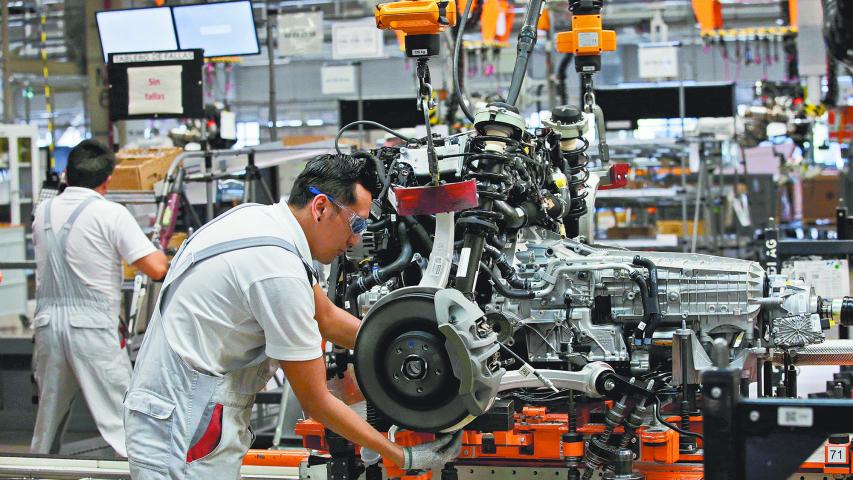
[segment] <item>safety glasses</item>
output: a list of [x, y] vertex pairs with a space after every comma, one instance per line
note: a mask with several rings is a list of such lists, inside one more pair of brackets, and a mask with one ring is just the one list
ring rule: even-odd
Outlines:
[[324, 195], [334, 204], [349, 214], [348, 221], [352, 234], [357, 235], [361, 235], [367, 228], [368, 223], [367, 220], [361, 217], [354, 211], [335, 200], [332, 196], [327, 194], [312, 186], [313, 187], [309, 187], [309, 192], [315, 195]]

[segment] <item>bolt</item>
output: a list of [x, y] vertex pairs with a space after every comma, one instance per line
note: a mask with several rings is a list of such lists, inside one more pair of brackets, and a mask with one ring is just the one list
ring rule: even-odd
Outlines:
[[669, 301], [673, 302], [677, 302], [679, 299], [679, 294], [676, 292], [670, 292], [668, 295]]
[[411, 355], [404, 361], [402, 372], [409, 380], [423, 379], [427, 373], [427, 366], [425, 360], [417, 356]]
[[713, 387], [710, 392], [711, 396], [711, 397], [716, 399], [721, 397], [722, 393], [722, 391], [720, 387]]
[[609, 379], [605, 381], [604, 386], [605, 390], [610, 391], [612, 391], [616, 386], [615, 382], [611, 379]]
[[754, 410], [750, 412], [749, 417], [752, 422], [756, 422], [758, 421], [760, 417], [760, 413], [758, 411]]

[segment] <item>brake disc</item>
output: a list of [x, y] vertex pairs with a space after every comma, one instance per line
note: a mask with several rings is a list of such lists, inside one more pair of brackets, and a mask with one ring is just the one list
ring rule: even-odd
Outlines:
[[355, 348], [355, 372], [360, 389], [375, 408], [396, 425], [416, 431], [435, 432], [457, 429], [472, 419], [459, 394], [460, 382], [454, 375], [450, 359], [445, 348], [445, 338], [438, 328], [434, 300], [437, 289], [429, 287], [409, 287], [394, 291], [380, 300], [365, 317], [358, 332]]

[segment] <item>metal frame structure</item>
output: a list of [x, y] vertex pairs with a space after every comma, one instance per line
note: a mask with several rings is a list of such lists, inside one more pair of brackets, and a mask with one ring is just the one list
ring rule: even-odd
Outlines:
[[[798, 470], [805, 459], [832, 433], [845, 433], [853, 430], [853, 400], [776, 398], [742, 399], [740, 395], [740, 382], [741, 370], [718, 362], [716, 367], [703, 373], [702, 378], [704, 436], [704, 471], [706, 480], [773, 480], [787, 478]], [[726, 352], [722, 357], [729, 358]]]
[[[10, 209], [10, 224], [21, 224], [23, 216], [21, 206], [27, 204], [34, 204], [39, 192], [43, 178], [39, 159], [38, 138], [38, 131], [37, 127], [30, 125], [0, 124], [0, 138], [8, 139], [8, 146], [6, 152], [8, 154], [10, 190], [10, 197], [9, 201]], [[30, 155], [30, 163], [20, 163], [18, 141], [25, 138], [31, 142]], [[22, 195], [21, 188], [21, 173], [22, 167], [30, 167], [31, 192], [26, 196]]]

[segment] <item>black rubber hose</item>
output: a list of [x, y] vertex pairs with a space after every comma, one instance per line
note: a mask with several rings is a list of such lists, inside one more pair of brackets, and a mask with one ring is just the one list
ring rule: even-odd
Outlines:
[[642, 330], [642, 336], [635, 335], [636, 338], [645, 338], [645, 329], [651, 321], [650, 315], [653, 310], [651, 299], [650, 300], [648, 286], [646, 281], [642, 274], [637, 271], [632, 271], [629, 276], [632, 281], [637, 285], [640, 291], [641, 303], [643, 310], [643, 323], [645, 324]]
[[486, 272], [491, 278], [492, 282], [499, 294], [507, 298], [516, 299], [535, 299], [535, 293], [528, 290], [524, 290], [508, 289], [502, 282], [495, 272], [484, 263], [480, 261], [480, 269]]
[[522, 213], [510, 205], [506, 201], [500, 200], [494, 200], [493, 209], [502, 215], [501, 221], [506, 229], [515, 230], [526, 226], [528, 222], [526, 212]]
[[484, 248], [485, 253], [492, 259], [495, 265], [501, 273], [501, 277], [506, 280], [508, 284], [512, 287], [525, 290], [528, 290], [532, 287], [529, 281], [519, 277], [516, 271], [512, 266], [502, 251], [486, 242]]
[[824, 21], [823, 26], [823, 36], [829, 52], [836, 59], [844, 63], [849, 67], [853, 67], [853, 51], [850, 47], [853, 42], [853, 5], [850, 1], [840, 0], [823, 0]]
[[[457, 21], [457, 35], [455, 40], [452, 65], [458, 66], [460, 55], [462, 48], [464, 31], [473, 0], [466, 2], [462, 15]], [[469, 121], [473, 122], [474, 116], [469, 107], [463, 85], [460, 82], [460, 78], [459, 68], [453, 68], [452, 71], [454, 94], [458, 102], [461, 109]]]
[[518, 99], [526, 72], [529, 58], [535, 46], [537, 33], [536, 28], [541, 12], [542, 0], [530, 0], [523, 24], [518, 34], [517, 47], [517, 57], [511, 79], [511, 83], [507, 95], [507, 103], [514, 106]]
[[412, 260], [414, 253], [412, 246], [409, 240], [406, 225], [402, 223], [398, 223], [397, 230], [401, 247], [400, 255], [391, 263], [384, 267], [375, 270], [365, 275], [361, 275], [354, 281], [350, 285], [347, 289], [345, 298], [352, 302], [357, 296], [369, 290], [375, 286], [385, 283], [389, 280], [396, 274], [402, 271]]
[[651, 310], [648, 311], [649, 323], [644, 333], [646, 338], [650, 338], [662, 320], [660, 312], [658, 290], [658, 273], [656, 265], [648, 258], [637, 255], [633, 260], [633, 264], [647, 269], [649, 273], [648, 292]]
[[386, 126], [370, 120], [359, 120], [350, 123], [340, 128], [335, 139], [334, 144], [335, 149], [338, 154], [344, 153], [340, 150], [339, 141], [344, 132], [348, 129], [358, 125], [372, 126], [376, 128], [379, 128], [409, 143], [415, 144], [419, 143], [418, 139], [408, 137]]
[[401, 217], [408, 227], [411, 232], [416, 236], [424, 248], [427, 254], [432, 251], [433, 245], [432, 239], [424, 226], [414, 217], [406, 216]]
[[557, 73], [558, 87], [558, 91], [561, 100], [560, 105], [566, 105], [569, 103], [568, 99], [567, 74], [568, 68], [574, 56], [571, 54], [565, 54], [562, 58], [558, 67]]
[[633, 265], [643, 267], [647, 269], [649, 273], [649, 280], [648, 284], [649, 288], [649, 293], [654, 299], [658, 292], [658, 272], [655, 264], [648, 258], [637, 255], [633, 260]]
[[373, 232], [386, 228], [390, 223], [390, 216], [387, 215], [376, 221], [368, 223], [367, 230]]

